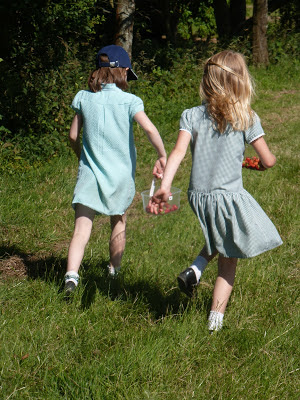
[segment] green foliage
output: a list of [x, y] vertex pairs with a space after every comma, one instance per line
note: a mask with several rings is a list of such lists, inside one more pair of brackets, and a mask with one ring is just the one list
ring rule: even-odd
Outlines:
[[[17, 167], [28, 165], [48, 159], [58, 154], [62, 154], [68, 151], [68, 128], [70, 125], [72, 112], [69, 106], [76, 91], [86, 86], [87, 76], [87, 72], [81, 70], [81, 64], [75, 59], [56, 69], [33, 74], [29, 72], [31, 79], [26, 79], [23, 88], [23, 92], [13, 98], [13, 104], [6, 103], [7, 107], [2, 102], [3, 111], [13, 119], [13, 125], [14, 131], [10, 131], [3, 127], [4, 135], [0, 142], [0, 155], [10, 163], [14, 160], [18, 160]], [[8, 168], [3, 165], [2, 168]]]
[[[63, 1], [48, 1], [37, 0], [14, 3], [9, 7], [2, 3], [2, 7], [8, 15], [6, 19], [14, 24], [8, 23], [6, 29], [8, 33], [8, 47], [3, 49], [4, 58], [0, 64], [0, 88], [2, 95], [0, 102], [0, 113], [2, 117], [2, 132], [0, 146], [1, 157], [6, 157], [10, 149], [12, 151], [7, 160], [9, 164], [14, 160], [21, 160], [22, 165], [38, 162], [63, 153], [67, 142], [65, 132], [70, 120], [70, 113], [68, 107], [76, 89], [81, 83], [83, 79], [85, 84], [89, 70], [85, 69], [83, 76], [80, 59], [87, 59], [87, 46], [93, 42], [96, 27], [104, 21], [104, 17], [95, 6], [96, 0], [71, 2]], [[94, 62], [91, 62], [91, 70]]]
[[268, 46], [269, 56], [272, 62], [279, 62], [286, 58], [287, 59], [293, 58], [298, 59], [300, 54], [299, 42], [300, 40], [300, 33], [291, 34], [285, 31], [279, 31], [274, 27], [270, 27], [268, 34], [269, 39]]
[[69, 45], [76, 42], [82, 44], [87, 41], [90, 42], [95, 31], [95, 26], [103, 21], [103, 17], [99, 15], [95, 14], [95, 8], [96, 0], [70, 2], [66, 0], [62, 1], [34, 0], [35, 1], [24, 0], [23, 2], [13, 3], [10, 2], [11, 8], [2, 4], [3, 9], [8, 13], [10, 18], [14, 19], [14, 26], [9, 26], [9, 43], [12, 48], [8, 55], [9, 59], [13, 59], [17, 66], [22, 69], [28, 67], [39, 70], [43, 70], [57, 65], [64, 60], [64, 57]]
[[300, 3], [297, 1], [288, 1], [283, 6], [279, 8], [278, 12], [279, 18], [279, 23], [283, 30], [287, 30], [288, 32], [292, 32], [294, 31], [299, 32], [300, 28]]
[[187, 5], [182, 5], [181, 15], [177, 26], [178, 34], [184, 39], [189, 39], [196, 38], [205, 40], [216, 34], [216, 25], [214, 15], [213, 5], [213, 0], [209, 0], [205, 2], [201, 2], [195, 14]]
[[272, 62], [279, 62], [286, 58], [287, 59], [294, 58], [299, 60], [300, 50], [299, 46], [300, 32], [299, 27], [300, 15], [300, 3], [296, 2], [290, 1], [271, 14], [268, 29], [268, 44], [269, 56]]
[[[115, 2], [89, 0], [76, 2], [39, 0], [19, 2], [11, 2], [4, 0], [0, 5], [2, 30], [7, 33], [7, 40], [0, 41], [1, 52], [0, 65], [0, 88], [2, 95], [0, 101], [0, 170], [13, 173], [42, 163], [69, 151], [67, 135], [73, 113], [69, 106], [76, 92], [80, 89], [85, 88], [88, 74], [94, 65], [95, 50], [101, 38], [105, 44], [111, 41]], [[133, 65], [139, 76], [139, 81], [131, 84], [130, 90], [145, 99], [146, 110], [151, 113], [157, 113], [156, 105], [159, 100], [164, 105], [171, 95], [179, 103], [182, 96], [188, 100], [187, 91], [193, 83], [190, 77], [190, 70], [194, 72], [200, 82], [202, 61], [213, 53], [223, 49], [223, 46], [242, 52], [250, 63], [252, 56], [252, 42], [250, 30], [245, 36], [232, 39], [230, 43], [213, 43], [209, 40], [203, 41], [197, 39], [213, 36], [215, 32], [215, 25], [212, 4], [212, 0], [198, 2], [173, 0], [169, 4], [168, 20], [176, 38], [176, 44], [169, 38], [163, 42], [158, 36], [160, 23], [166, 3], [161, 4], [157, 1], [137, 2], [137, 12], [135, 18], [135, 34], [133, 50]], [[282, 59], [299, 58], [299, 28], [296, 21], [300, 8], [291, 2], [272, 15], [269, 25], [268, 36], [270, 63], [280, 63]], [[172, 120], [178, 117], [181, 107], [174, 106], [172, 110], [168, 109], [166, 115], [158, 111], [160, 119]], [[198, 91], [195, 86], [193, 99], [198, 99]]]
[[299, 25], [300, 9], [300, 5], [296, 6], [293, 2], [289, 2], [288, 4], [272, 14], [268, 28], [268, 48], [270, 60], [273, 62], [279, 62], [280, 60], [293, 58], [298, 59], [300, 54], [299, 40], [300, 36]]

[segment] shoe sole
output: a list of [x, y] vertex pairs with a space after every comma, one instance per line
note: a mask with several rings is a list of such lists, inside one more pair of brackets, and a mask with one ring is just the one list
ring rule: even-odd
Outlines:
[[69, 283], [65, 284], [65, 288], [64, 290], [65, 296], [66, 298], [70, 298], [74, 293], [75, 292], [77, 287], [76, 286], [75, 284], [72, 284], [68, 282]]
[[184, 280], [179, 276], [177, 278], [179, 289], [185, 294], [189, 297], [192, 297], [194, 292], [194, 288], [193, 287], [190, 291], [186, 285]]

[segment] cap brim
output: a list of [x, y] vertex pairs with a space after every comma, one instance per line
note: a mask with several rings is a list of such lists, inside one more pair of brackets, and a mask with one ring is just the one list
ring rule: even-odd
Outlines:
[[128, 82], [130, 80], [136, 80], [138, 79], [137, 75], [133, 72], [133, 70], [129, 68], [127, 71], [127, 78]]

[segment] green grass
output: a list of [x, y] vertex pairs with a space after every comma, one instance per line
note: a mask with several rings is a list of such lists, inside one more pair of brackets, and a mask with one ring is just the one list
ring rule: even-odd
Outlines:
[[[73, 211], [70, 205], [77, 172], [75, 157], [54, 160], [38, 169], [0, 177], [0, 295], [1, 304], [0, 325], [0, 399], [102, 399], [150, 400], [214, 399], [219, 400], [298, 399], [299, 387], [299, 269], [299, 110], [299, 69], [296, 65], [278, 65], [265, 70], [251, 70], [257, 82], [257, 98], [253, 106], [261, 118], [269, 146], [279, 161], [274, 168], [263, 173], [244, 170], [244, 186], [258, 201], [278, 228], [284, 244], [278, 248], [255, 258], [240, 261], [233, 293], [225, 317], [225, 328], [217, 335], [209, 335], [206, 326], [216, 272], [216, 261], [207, 267], [195, 299], [190, 301], [177, 290], [176, 275], [194, 259], [204, 242], [200, 227], [189, 206], [186, 195], [191, 158], [187, 155], [174, 181], [174, 185], [183, 189], [179, 213], [156, 217], [143, 213], [140, 193], [151, 185], [151, 169], [155, 155], [143, 133], [135, 126], [138, 161], [135, 199], [128, 212], [127, 245], [123, 263], [123, 273], [117, 281], [107, 281], [104, 268], [108, 261], [109, 219], [97, 216], [81, 270], [81, 284], [72, 302], [66, 302], [61, 291], [62, 278], [65, 273], [67, 250], [73, 228]], [[159, 88], [154, 85], [152, 93], [142, 81], [135, 90], [145, 98], [146, 111], [160, 130], [169, 153], [176, 139], [181, 110], [197, 104], [197, 81], [190, 96], [191, 86], [181, 87], [182, 95], [174, 90], [167, 101], [156, 101]], [[169, 89], [164, 86], [162, 96], [166, 97]], [[246, 153], [252, 155], [252, 149], [248, 146]], [[192, 70], [187, 82], [194, 79]]]

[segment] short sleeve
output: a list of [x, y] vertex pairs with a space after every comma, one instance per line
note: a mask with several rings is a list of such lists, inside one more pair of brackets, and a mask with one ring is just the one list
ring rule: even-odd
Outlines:
[[144, 106], [143, 102], [139, 97], [135, 96], [133, 96], [133, 98], [130, 109], [130, 112], [132, 119], [137, 112], [144, 111]]
[[82, 113], [81, 108], [81, 104], [82, 92], [84, 91], [79, 91], [74, 98], [72, 102], [71, 107], [76, 113], [80, 114]]
[[261, 125], [260, 119], [256, 113], [255, 113], [254, 117], [254, 121], [253, 125], [250, 126], [246, 132], [245, 130], [245, 141], [249, 144], [252, 142], [265, 134]]
[[188, 132], [192, 135], [192, 131], [191, 114], [191, 110], [188, 109], [184, 111], [183, 112], [180, 119], [180, 130], [184, 130]]

